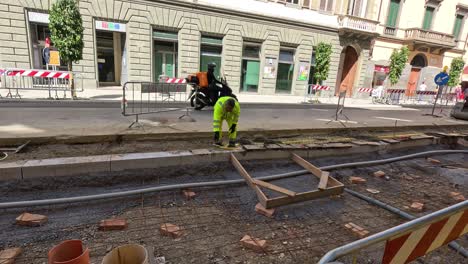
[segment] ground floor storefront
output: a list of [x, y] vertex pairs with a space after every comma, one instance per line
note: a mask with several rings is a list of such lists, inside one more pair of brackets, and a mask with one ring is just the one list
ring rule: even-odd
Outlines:
[[[327, 92], [332, 95], [343, 89], [347, 91], [348, 96], [354, 96], [358, 88], [365, 86], [365, 78], [369, 60], [370, 39], [357, 41], [337, 33], [337, 29], [278, 22], [265, 17], [229, 12], [212, 12], [201, 6], [198, 11], [179, 5], [165, 4], [147, 1], [136, 4], [129, 1], [108, 1], [104, 4], [93, 0], [84, 0], [79, 3], [84, 25], [84, 41], [83, 60], [75, 63], [73, 69], [83, 76], [86, 89], [110, 86], [119, 86], [128, 80], [141, 81], [157, 81], [164, 77], [184, 78], [189, 74], [206, 70], [208, 62], [217, 64], [215, 75], [224, 76], [235, 92], [268, 95], [280, 94], [301, 95], [311, 91], [310, 85], [319, 83], [313, 78], [315, 67], [315, 48], [318, 43], [323, 42], [333, 45], [328, 79], [318, 84], [331, 88]], [[0, 68], [45, 69], [47, 66], [42, 56], [46, 38], [50, 36], [48, 10], [50, 2], [37, 6], [23, 6], [21, 2], [9, 0], [5, 3], [0, 4], [2, 13], [8, 16], [8, 25], [1, 26], [5, 40], [0, 40]], [[56, 68], [66, 70], [65, 64]]]

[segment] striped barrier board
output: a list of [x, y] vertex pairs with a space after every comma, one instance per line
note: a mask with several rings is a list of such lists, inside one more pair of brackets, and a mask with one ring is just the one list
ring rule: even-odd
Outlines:
[[46, 78], [65, 79], [70, 79], [70, 73], [68, 72], [53, 71], [41, 70], [6, 70], [6, 75], [9, 76], [23, 76], [41, 78]]
[[165, 83], [180, 83], [178, 84], [186, 83], [186, 82], [185, 78], [167, 78], [165, 81]]
[[407, 263], [427, 254], [428, 253], [468, 233], [468, 210], [465, 210], [433, 223], [429, 224], [411, 232], [388, 240], [386, 244], [382, 264], [402, 264]]
[[375, 89], [371, 88], [360, 88], [359, 87], [358, 92], [363, 93], [369, 93], [373, 91]]
[[401, 93], [399, 94], [405, 93], [405, 90], [403, 89], [388, 89], [387, 92], [390, 93]]
[[314, 90], [323, 90], [327, 91], [331, 89], [330, 88], [329, 86], [313, 85], [310, 85], [311, 89]]
[[437, 94], [436, 91], [416, 91], [416, 94], [421, 95], [433, 95]]

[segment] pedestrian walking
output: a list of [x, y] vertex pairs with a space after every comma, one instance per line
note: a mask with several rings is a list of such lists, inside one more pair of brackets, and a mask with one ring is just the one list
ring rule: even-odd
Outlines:
[[425, 83], [425, 81], [423, 81], [419, 87], [418, 91], [420, 91], [419, 95], [418, 96], [418, 102], [420, 103], [422, 99], [423, 93], [425, 90], [426, 92], [427, 86]]

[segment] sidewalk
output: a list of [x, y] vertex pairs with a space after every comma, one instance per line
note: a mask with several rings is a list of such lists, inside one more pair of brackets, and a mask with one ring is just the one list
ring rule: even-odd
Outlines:
[[[284, 95], [260, 95], [252, 93], [241, 93], [236, 94], [240, 102], [245, 103], [272, 104], [296, 104], [311, 103], [311, 99], [316, 99], [312, 97], [305, 98], [304, 96]], [[78, 97], [83, 100], [101, 101], [110, 102], [108, 101], [121, 102], [122, 100], [122, 87], [118, 86], [114, 87], [103, 87], [95, 89], [84, 89], [84, 91], [76, 93]], [[371, 109], [391, 109], [400, 108], [413, 105], [418, 106], [427, 106], [430, 104], [421, 102], [415, 104], [401, 105], [373, 104], [370, 97], [366, 99], [348, 98], [345, 99], [345, 106], [349, 107]], [[20, 91], [21, 99], [47, 99], [48, 95], [48, 91]], [[334, 97], [318, 98], [318, 103], [314, 102], [313, 104], [336, 105], [338, 101], [338, 97]], [[4, 100], [8, 90], [0, 90], [0, 95], [2, 95]], [[63, 99], [63, 92], [59, 92], [58, 95], [59, 99]], [[67, 98], [70, 99], [70, 93], [67, 93]], [[53, 91], [52, 95], [54, 98], [55, 94]], [[12, 91], [13, 95], [15, 92], [13, 89]]]

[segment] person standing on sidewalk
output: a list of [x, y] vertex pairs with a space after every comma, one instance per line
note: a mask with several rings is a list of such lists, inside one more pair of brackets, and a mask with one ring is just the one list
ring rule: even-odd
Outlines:
[[227, 96], [219, 98], [214, 107], [213, 121], [213, 125], [214, 139], [216, 145], [222, 146], [222, 124], [224, 119], [228, 123], [229, 131], [229, 143], [228, 147], [235, 147], [237, 138], [237, 126], [240, 115], [240, 104], [234, 98]]
[[[423, 81], [420, 85], [418, 91], [422, 92], [426, 91], [427, 87], [427, 84], [426, 86], [425, 81]], [[423, 94], [422, 96], [421, 92], [418, 97], [418, 102], [420, 103], [422, 99]]]

